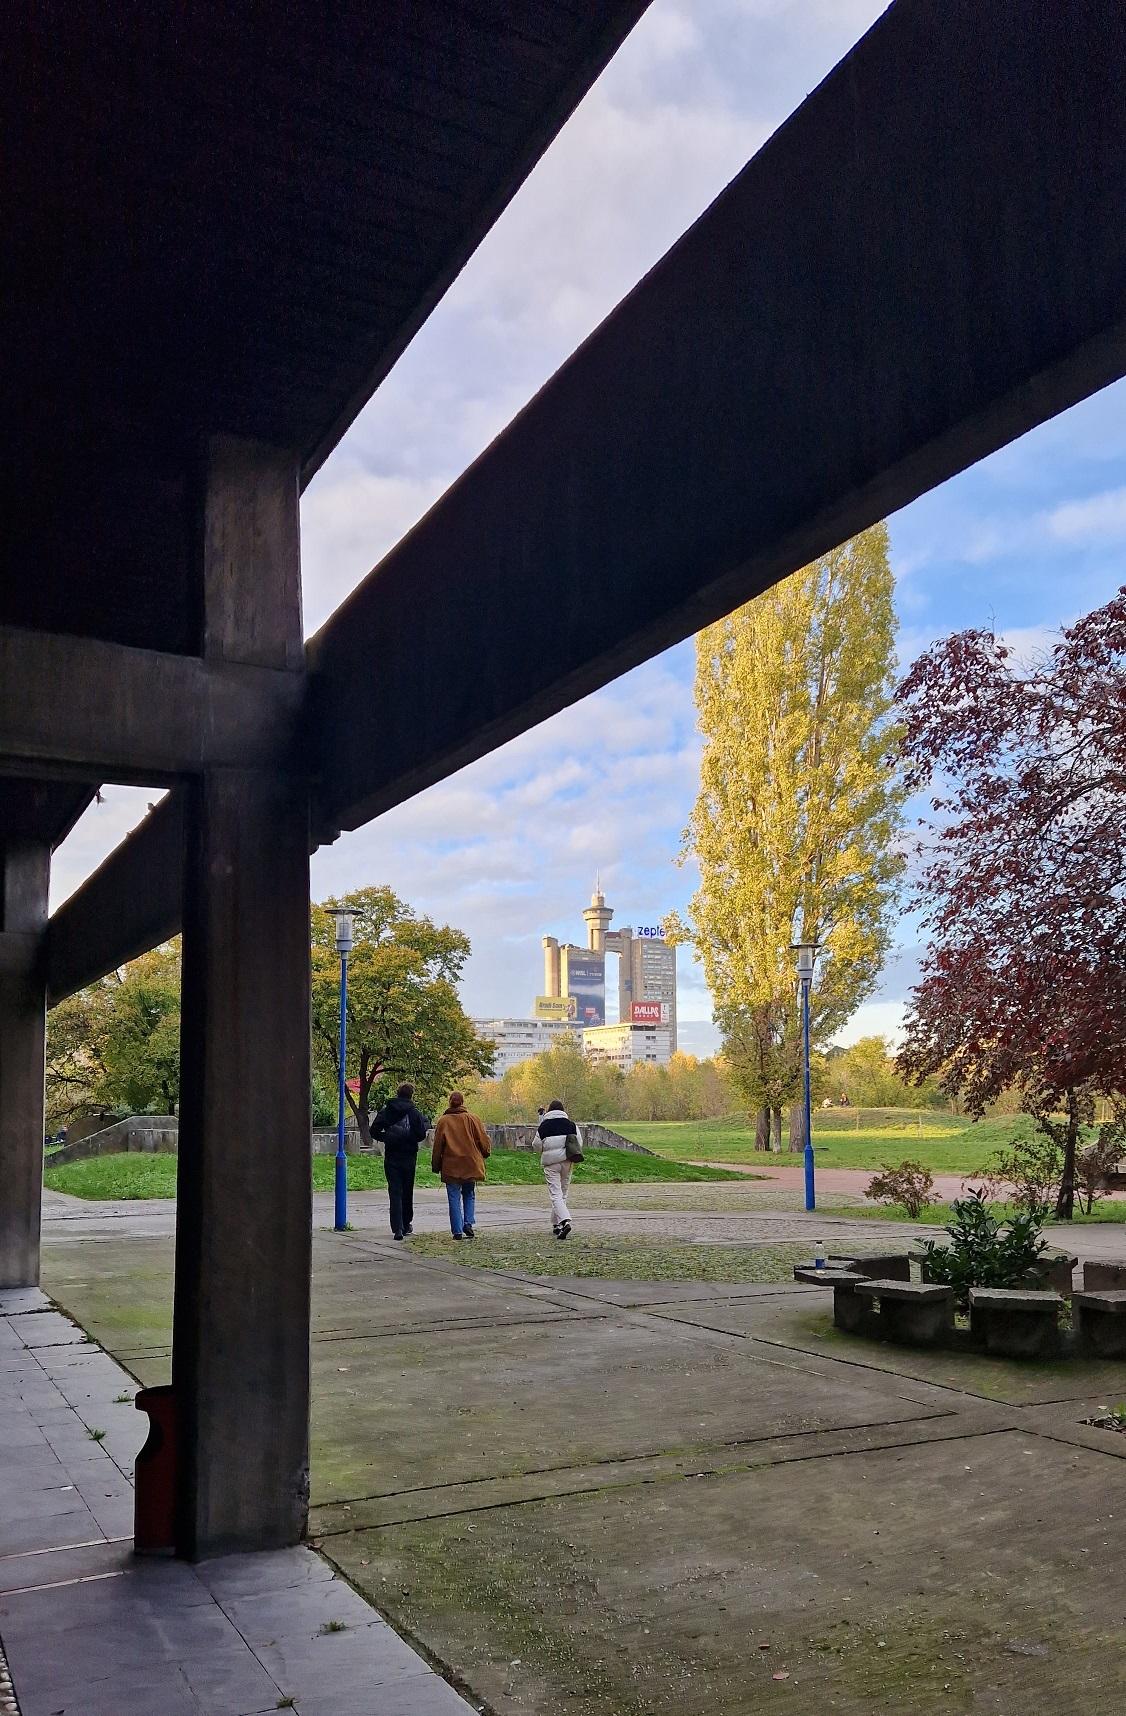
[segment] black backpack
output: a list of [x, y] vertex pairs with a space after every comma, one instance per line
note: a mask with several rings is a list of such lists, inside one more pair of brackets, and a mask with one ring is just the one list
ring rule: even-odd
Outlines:
[[409, 1144], [412, 1140], [413, 1129], [410, 1114], [406, 1113], [384, 1129], [383, 1139], [385, 1146], [392, 1145]]

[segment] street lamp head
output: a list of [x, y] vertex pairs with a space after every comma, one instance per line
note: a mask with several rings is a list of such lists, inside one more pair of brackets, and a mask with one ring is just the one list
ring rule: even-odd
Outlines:
[[335, 921], [335, 943], [338, 953], [343, 955], [350, 952], [354, 944], [354, 925], [352, 912], [344, 908], [328, 908]]
[[797, 953], [797, 968], [799, 980], [803, 982], [811, 982], [813, 977], [815, 961], [821, 944], [815, 941], [791, 943], [791, 949]]

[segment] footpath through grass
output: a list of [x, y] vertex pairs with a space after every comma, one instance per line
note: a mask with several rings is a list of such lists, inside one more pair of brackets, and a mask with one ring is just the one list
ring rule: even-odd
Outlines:
[[[929, 1111], [819, 1111], [814, 1118], [814, 1149], [819, 1167], [846, 1168], [875, 1172], [885, 1164], [896, 1165], [905, 1160], [917, 1161], [934, 1173], [979, 1174], [1010, 1139], [1022, 1134], [1030, 1124], [1025, 1116], [990, 1117], [979, 1122]], [[671, 1160], [743, 1163], [754, 1165], [800, 1163], [800, 1153], [766, 1157], [755, 1149], [754, 1130], [743, 1116], [734, 1116], [702, 1121], [664, 1122], [611, 1121], [614, 1130]]]
[[407, 1241], [407, 1249], [419, 1256], [436, 1257], [468, 1267], [535, 1275], [638, 1281], [688, 1281], [758, 1283], [792, 1283], [794, 1264], [809, 1260], [810, 1245], [794, 1243], [748, 1246], [714, 1244], [698, 1245], [620, 1237], [575, 1235], [563, 1242], [547, 1237], [488, 1233], [471, 1242], [455, 1243], [449, 1235], [420, 1235]]
[[[176, 1197], [176, 1156], [159, 1154], [125, 1153], [98, 1157], [46, 1169], [43, 1183], [50, 1189], [91, 1200], [127, 1200]], [[585, 1162], [575, 1171], [577, 1182], [603, 1185], [658, 1182], [745, 1181], [747, 1176], [614, 1149], [587, 1150]], [[488, 1162], [489, 1185], [544, 1185], [539, 1156], [531, 1152], [494, 1151]], [[374, 1156], [349, 1156], [347, 1165], [350, 1191], [386, 1189], [382, 1160]], [[313, 1158], [312, 1174], [314, 1190], [329, 1191], [334, 1186], [335, 1162], [331, 1155]], [[428, 1154], [420, 1152], [417, 1184], [422, 1187], [440, 1185], [439, 1179], [430, 1172]]]

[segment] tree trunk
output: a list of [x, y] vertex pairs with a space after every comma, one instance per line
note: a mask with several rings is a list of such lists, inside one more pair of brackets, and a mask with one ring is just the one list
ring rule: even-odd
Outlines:
[[370, 1128], [370, 1119], [366, 1103], [358, 1109], [355, 1117], [362, 1144], [365, 1149], [370, 1150], [374, 1148], [374, 1144]]
[[1055, 1214], [1058, 1220], [1072, 1220], [1074, 1215], [1076, 1157], [1079, 1129], [1078, 1100], [1073, 1090], [1067, 1093], [1067, 1128], [1065, 1138], [1063, 1168], [1057, 1197]]
[[791, 1152], [804, 1152], [805, 1142], [805, 1116], [804, 1103], [792, 1104], [789, 1113], [789, 1148]]
[[776, 1107], [771, 1110], [771, 1150], [776, 1153], [781, 1153], [782, 1119], [782, 1112], [780, 1107]]
[[762, 1107], [757, 1111], [755, 1125], [755, 1151], [768, 1151], [770, 1147], [770, 1110], [766, 1107]]

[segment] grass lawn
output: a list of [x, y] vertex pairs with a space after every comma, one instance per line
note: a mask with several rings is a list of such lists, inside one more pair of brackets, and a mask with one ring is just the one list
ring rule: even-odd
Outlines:
[[564, 1243], [547, 1237], [493, 1235], [489, 1233], [472, 1242], [454, 1243], [449, 1235], [421, 1235], [407, 1241], [407, 1249], [421, 1256], [436, 1257], [469, 1267], [541, 1275], [640, 1281], [686, 1281], [792, 1283], [794, 1264], [809, 1260], [809, 1244], [785, 1243], [761, 1246], [695, 1245], [608, 1236], [591, 1237], [574, 1235]]
[[[907, 1159], [917, 1161], [935, 1173], [979, 1173], [1006, 1142], [1029, 1124], [1024, 1116], [989, 1117], [977, 1123], [958, 1117], [924, 1111], [831, 1110], [814, 1115], [814, 1145], [818, 1166], [876, 1171], [886, 1163], [894, 1165]], [[620, 1134], [670, 1159], [763, 1164], [763, 1155], [755, 1150], [753, 1129], [742, 1116], [701, 1121], [675, 1122], [609, 1121]], [[801, 1155], [785, 1151], [771, 1162], [798, 1163]]]
[[[822, 1205], [818, 1208], [825, 1214], [878, 1221], [904, 1222], [915, 1219], [921, 1224], [944, 1226], [952, 1219], [952, 1206], [946, 1202], [926, 1205], [917, 1218], [910, 1218], [901, 1207], [869, 1204], [844, 1206]], [[1072, 1222], [1077, 1225], [1112, 1223], [1126, 1223], [1126, 1201], [1104, 1200], [1096, 1203], [1090, 1214], [1076, 1212]], [[1011, 1205], [1005, 1213], [1016, 1214], [1016, 1207]], [[1004, 1206], [994, 1206], [1002, 1211]]]
[[[43, 1182], [50, 1189], [89, 1199], [120, 1200], [175, 1197], [176, 1188], [176, 1156], [125, 1152], [46, 1169]], [[658, 1157], [646, 1157], [625, 1150], [589, 1150], [576, 1175], [584, 1183], [605, 1185], [630, 1183], [724, 1181], [728, 1183], [745, 1181], [747, 1177], [717, 1169], [699, 1168]], [[531, 1152], [495, 1151], [488, 1161], [488, 1182], [492, 1185], [543, 1185], [539, 1157]], [[349, 1190], [385, 1189], [386, 1183], [381, 1160], [373, 1156], [348, 1157]], [[327, 1192], [334, 1186], [335, 1162], [331, 1155], [313, 1158], [313, 1189]], [[420, 1152], [418, 1180], [419, 1186], [438, 1185], [437, 1177], [430, 1173], [428, 1156]]]

